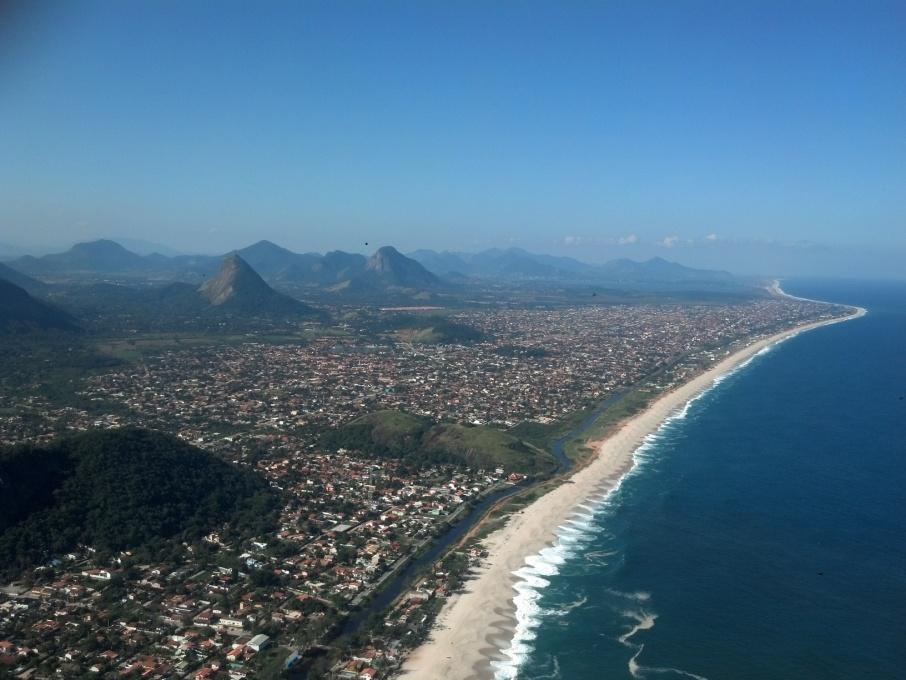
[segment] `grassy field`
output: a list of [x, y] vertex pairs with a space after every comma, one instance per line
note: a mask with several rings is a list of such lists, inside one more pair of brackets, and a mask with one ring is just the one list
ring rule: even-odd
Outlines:
[[439, 424], [398, 411], [384, 410], [365, 415], [349, 423], [330, 435], [328, 440], [335, 447], [341, 447], [383, 455], [400, 456], [414, 463], [454, 462], [492, 470], [500, 466], [507, 472], [519, 472], [534, 476], [547, 476], [555, 470], [556, 462], [548, 450], [504, 431], [488, 426], [471, 426], [447, 423]]
[[485, 426], [466, 426], [455, 424], [441, 424], [431, 430], [424, 440], [424, 447], [428, 450], [436, 450], [452, 453], [463, 459], [467, 464], [487, 468], [501, 467], [507, 471], [516, 471], [535, 476], [542, 476], [550, 474], [556, 469], [556, 462], [551, 454], [526, 442], [506, 432]]

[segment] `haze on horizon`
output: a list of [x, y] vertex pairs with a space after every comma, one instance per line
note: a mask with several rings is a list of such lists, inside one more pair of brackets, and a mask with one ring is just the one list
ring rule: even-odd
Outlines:
[[45, 252], [101, 237], [152, 241], [182, 252], [221, 253], [265, 238], [296, 251], [371, 251], [379, 245], [472, 251], [513, 246], [590, 261], [658, 256], [692, 265], [749, 273], [904, 277], [906, 255], [906, 6], [897, 2], [680, 2], [302, 3], [112, 2], [6, 4], [0, 14], [0, 230], [0, 257], [19, 251]]

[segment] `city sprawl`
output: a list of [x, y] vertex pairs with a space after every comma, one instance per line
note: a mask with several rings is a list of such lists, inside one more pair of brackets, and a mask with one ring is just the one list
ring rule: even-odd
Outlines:
[[61, 432], [135, 425], [167, 432], [264, 476], [282, 502], [273, 530], [263, 535], [242, 535], [227, 525], [197, 541], [171, 545], [160, 551], [107, 552], [85, 544], [19, 576], [0, 591], [0, 659], [17, 677], [269, 678], [300, 657], [331, 659], [322, 672], [337, 678], [380, 679], [394, 674], [405, 655], [425, 634], [443, 599], [457, 588], [483, 555], [473, 542], [434, 561], [404, 587], [378, 621], [363, 622], [338, 655], [330, 645], [343, 625], [460, 518], [494, 493], [524, 481], [526, 475], [504, 466], [487, 470], [437, 461], [420, 467], [393, 456], [372, 457], [354, 449], [323, 447], [323, 433], [379, 410], [405, 411], [430, 421], [509, 430], [528, 421], [547, 427], [623, 391], [640, 390], [652, 394], [671, 388], [727, 354], [732, 346], [801, 322], [840, 314], [835, 307], [790, 299], [767, 298], [730, 304], [660, 305], [653, 304], [458, 311], [449, 318], [479, 331], [481, 338], [468, 344], [417, 343], [397, 331], [370, 332], [366, 322], [382, 314], [365, 310], [333, 331], [294, 342], [249, 341], [165, 348], [88, 377], [78, 391], [99, 409], [64, 408], [34, 393], [26, 399], [0, 393], [0, 438], [3, 444], [49, 441]]

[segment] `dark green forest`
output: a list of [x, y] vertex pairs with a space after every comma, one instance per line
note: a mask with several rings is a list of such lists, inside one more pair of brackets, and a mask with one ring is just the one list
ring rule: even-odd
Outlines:
[[62, 438], [47, 446], [21, 445], [0, 451], [0, 570], [13, 573], [84, 544], [108, 551], [139, 547], [163, 539], [193, 540], [228, 521], [231, 531], [244, 534], [261, 533], [273, 522], [280, 500], [260, 475], [237, 467], [169, 435], [137, 428], [125, 428], [116, 430], [94, 431]]

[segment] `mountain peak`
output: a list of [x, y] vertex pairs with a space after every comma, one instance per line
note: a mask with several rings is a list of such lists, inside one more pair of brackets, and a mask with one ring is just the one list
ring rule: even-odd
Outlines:
[[197, 289], [200, 296], [213, 306], [232, 312], [256, 316], [299, 316], [322, 317], [325, 315], [296, 299], [278, 292], [271, 288], [253, 268], [235, 251], [225, 257], [217, 275], [205, 282]]
[[383, 246], [376, 251], [369, 259], [366, 265], [367, 269], [374, 271], [381, 272], [391, 271], [393, 267], [408, 259], [392, 246]]
[[259, 297], [274, 292], [255, 271], [234, 251], [226, 256], [217, 275], [202, 284], [199, 289], [199, 293], [213, 305], [218, 306], [233, 300], [244, 298]]
[[253, 251], [281, 253], [290, 253], [291, 251], [268, 240], [263, 239], [243, 249], [243, 252]]
[[137, 272], [145, 269], [146, 261], [140, 256], [128, 250], [118, 243], [107, 238], [94, 241], [77, 243], [64, 253], [46, 255], [40, 258], [22, 258], [16, 261], [17, 268], [29, 275], [78, 272], [85, 273]]
[[366, 270], [381, 279], [392, 285], [410, 288], [420, 288], [436, 286], [439, 282], [438, 278], [426, 269], [417, 261], [404, 255], [392, 246], [385, 246], [378, 249], [368, 260], [366, 264]]
[[77, 243], [72, 246], [71, 251], [78, 252], [113, 253], [120, 254], [126, 252], [131, 252], [115, 241], [108, 239], [96, 239], [98, 240]]
[[100, 262], [109, 264], [118, 263], [122, 264], [141, 262], [141, 256], [129, 250], [119, 243], [109, 239], [100, 239], [95, 241], [81, 242], [73, 245], [67, 255], [72, 258], [91, 263]]

